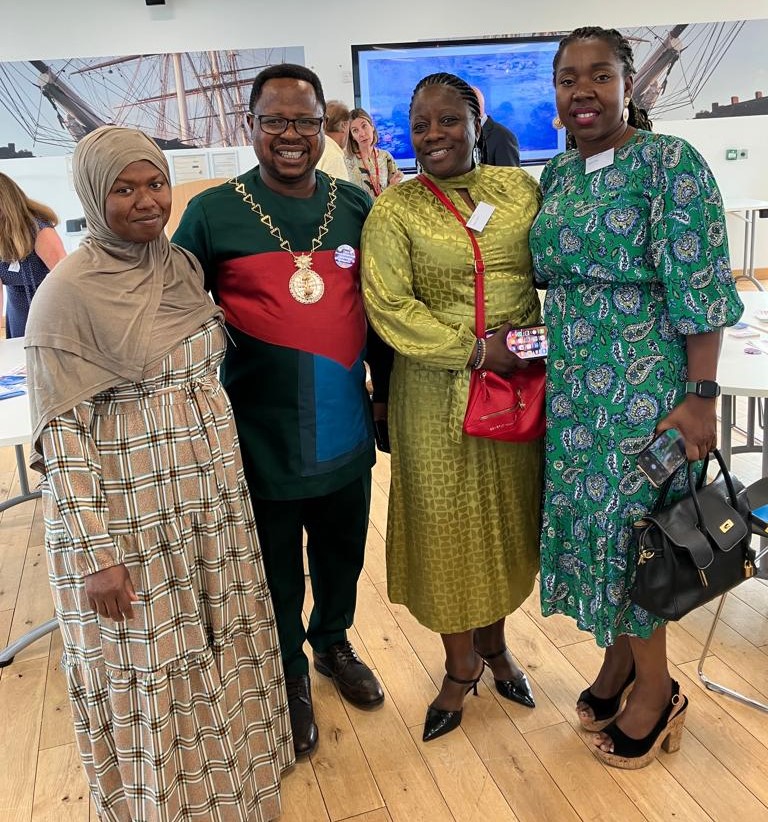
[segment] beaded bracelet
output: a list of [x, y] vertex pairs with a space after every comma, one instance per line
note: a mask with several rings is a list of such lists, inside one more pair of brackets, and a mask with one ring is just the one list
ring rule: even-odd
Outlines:
[[480, 370], [484, 364], [487, 352], [487, 344], [485, 338], [477, 338], [477, 352], [471, 366], [472, 370]]

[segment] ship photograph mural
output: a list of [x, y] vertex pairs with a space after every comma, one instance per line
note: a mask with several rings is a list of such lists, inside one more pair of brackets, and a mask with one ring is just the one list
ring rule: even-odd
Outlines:
[[107, 123], [139, 128], [152, 136], [163, 149], [232, 147], [250, 144], [244, 121], [251, 86], [256, 73], [272, 64], [288, 62], [304, 64], [303, 47], [275, 48], [135, 55], [51, 60], [39, 59], [0, 63], [0, 159], [71, 154], [76, 142], [89, 132]]

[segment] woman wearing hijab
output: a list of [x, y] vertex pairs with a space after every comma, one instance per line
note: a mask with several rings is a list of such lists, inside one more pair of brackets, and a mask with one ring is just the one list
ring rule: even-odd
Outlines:
[[51, 585], [64, 644], [62, 665], [68, 684], [78, 742], [96, 810], [102, 820], [227, 820], [264, 822], [280, 816], [279, 773], [293, 762], [293, 754], [277, 637], [229, 402], [215, 375], [225, 347], [221, 313], [203, 290], [201, 269], [192, 255], [168, 242], [163, 232], [171, 205], [167, 163], [157, 146], [139, 131], [104, 126], [79, 142], [73, 157], [74, 182], [85, 211], [91, 236], [39, 288], [28, 319], [26, 342], [33, 429], [32, 466], [43, 473], [43, 501]]

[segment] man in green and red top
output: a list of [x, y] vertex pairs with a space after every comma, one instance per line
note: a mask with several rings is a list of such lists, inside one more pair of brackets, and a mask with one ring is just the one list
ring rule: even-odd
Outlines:
[[[354, 615], [358, 577], [362, 568], [370, 498], [371, 467], [375, 459], [363, 360], [367, 333], [359, 279], [359, 241], [371, 201], [361, 189], [314, 170], [323, 150], [324, 94], [318, 77], [306, 67], [285, 64], [268, 67], [255, 78], [247, 117], [259, 166], [230, 182], [206, 191], [191, 201], [172, 240], [196, 254], [204, 269], [207, 287], [224, 310], [231, 341], [222, 368], [222, 380], [232, 400], [267, 576], [275, 609], [297, 755], [311, 753], [317, 742], [306, 656], [301, 648], [306, 638], [312, 647], [315, 669], [333, 678], [343, 696], [357, 705], [372, 706], [384, 700], [383, 690], [369, 667], [359, 660], [345, 635]], [[314, 602], [307, 629], [302, 622], [304, 591], [302, 528], [307, 532], [307, 552]]]

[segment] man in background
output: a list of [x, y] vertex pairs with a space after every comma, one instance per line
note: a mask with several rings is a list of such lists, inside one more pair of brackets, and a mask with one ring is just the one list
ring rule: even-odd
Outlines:
[[332, 100], [327, 103], [324, 125], [324, 130], [326, 137], [324, 150], [316, 168], [338, 179], [348, 180], [349, 178], [345, 162], [345, 153], [349, 136], [350, 120], [350, 110], [342, 101]]
[[519, 143], [516, 135], [502, 124], [495, 121], [486, 113], [484, 96], [479, 88], [472, 86], [480, 105], [482, 129], [485, 144], [486, 156], [485, 160], [487, 164], [498, 166], [520, 166]]

